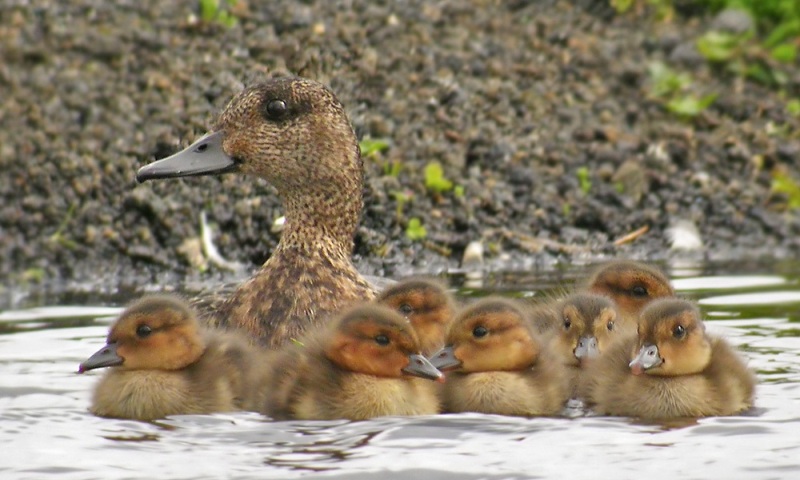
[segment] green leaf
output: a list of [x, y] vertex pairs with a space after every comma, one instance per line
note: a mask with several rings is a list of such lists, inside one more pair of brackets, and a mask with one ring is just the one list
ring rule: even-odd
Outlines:
[[795, 98], [786, 103], [786, 109], [788, 113], [794, 116], [800, 116], [800, 99]]
[[623, 14], [627, 12], [634, 4], [634, 0], [610, 0], [610, 4], [615, 10], [617, 14]]
[[580, 167], [576, 172], [577, 178], [578, 178], [581, 191], [585, 194], [588, 194], [591, 189], [592, 184], [590, 178], [590, 173], [588, 167]]
[[425, 180], [425, 184], [427, 189], [437, 193], [441, 193], [449, 191], [453, 188], [453, 183], [449, 180], [445, 178], [442, 166], [437, 162], [433, 162], [426, 165], [424, 170]]
[[688, 95], [675, 98], [667, 102], [666, 107], [671, 113], [686, 117], [694, 117], [698, 115], [715, 101], [717, 94], [710, 94], [699, 98], [693, 95]]
[[796, 18], [782, 22], [772, 30], [763, 43], [766, 48], [772, 48], [794, 37], [800, 36], [800, 9], [796, 13]]
[[419, 218], [414, 217], [409, 220], [406, 230], [406, 237], [410, 240], [414, 241], [418, 241], [423, 239], [427, 236], [427, 232], [425, 228], [421, 223]]
[[384, 152], [388, 150], [390, 146], [389, 141], [382, 139], [374, 139], [366, 138], [359, 141], [359, 146], [361, 151], [362, 157], [370, 157], [375, 155], [378, 153]]
[[666, 97], [683, 90], [691, 85], [692, 79], [688, 74], [676, 72], [661, 62], [652, 62], [648, 65], [648, 69], [651, 81], [651, 95], [657, 98], [662, 97]]
[[710, 31], [698, 39], [696, 43], [699, 53], [704, 56], [707, 60], [714, 62], [727, 62], [737, 55], [740, 46], [749, 35], [735, 35], [727, 33], [715, 31]]
[[789, 207], [793, 209], [800, 208], [800, 185], [788, 174], [782, 171], [773, 172], [773, 179], [771, 187], [772, 192], [786, 194], [789, 202]]
[[797, 46], [793, 44], [788, 43], [784, 43], [777, 46], [772, 49], [770, 53], [772, 57], [780, 62], [789, 64], [790, 63], [794, 63], [797, 57]]
[[454, 196], [458, 198], [460, 198], [464, 196], [465, 192], [465, 187], [461, 185], [457, 185], [454, 189]]

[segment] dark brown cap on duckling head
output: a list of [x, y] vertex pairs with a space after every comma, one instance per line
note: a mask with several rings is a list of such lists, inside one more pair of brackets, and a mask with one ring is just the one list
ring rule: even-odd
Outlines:
[[383, 290], [376, 298], [376, 302], [390, 307], [408, 319], [419, 337], [422, 350], [425, 355], [430, 355], [443, 346], [446, 332], [448, 327], [455, 315], [455, 304], [444, 283], [432, 278], [411, 278], [399, 282]]
[[624, 260], [616, 260], [603, 265], [596, 269], [589, 278], [585, 286], [588, 292], [607, 296], [613, 299], [622, 315], [626, 320], [635, 319], [644, 307], [653, 299], [676, 296], [668, 278], [661, 270], [654, 266], [639, 262]]

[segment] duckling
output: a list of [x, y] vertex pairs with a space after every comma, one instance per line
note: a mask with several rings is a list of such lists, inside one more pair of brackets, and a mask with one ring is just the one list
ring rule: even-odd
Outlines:
[[611, 342], [619, 337], [619, 331], [616, 325], [618, 315], [614, 304], [610, 298], [587, 293], [574, 293], [556, 304], [555, 310], [561, 321], [561, 326], [554, 334], [550, 342], [551, 347], [565, 365], [573, 396], [580, 396], [581, 386], [585, 382], [584, 375], [587, 365], [601, 353], [607, 350]]
[[646, 305], [654, 299], [675, 296], [675, 292], [665, 274], [655, 266], [639, 262], [626, 260], [615, 260], [601, 266], [593, 272], [585, 283], [585, 290], [592, 293], [608, 296], [615, 301], [620, 318], [616, 325], [625, 332], [635, 332], [636, 320], [639, 314]]
[[728, 343], [707, 333], [698, 310], [692, 303], [678, 299], [660, 299], [654, 301], [642, 311], [637, 335], [616, 343], [605, 353], [589, 365], [588, 399], [598, 413], [649, 418], [698, 417], [735, 414], [752, 407], [756, 382], [754, 374], [747, 368], [744, 361]]
[[256, 404], [263, 400], [258, 396], [267, 380], [260, 356], [261, 352], [240, 336], [225, 332], [202, 331], [193, 312], [183, 300], [170, 296], [157, 295], [145, 297], [129, 306], [114, 323], [109, 332], [106, 345], [79, 366], [79, 373], [102, 367], [110, 367], [95, 387], [90, 411], [98, 416], [142, 420], [153, 420], [176, 414], [198, 414], [256, 408]]
[[412, 278], [397, 283], [383, 290], [376, 299], [376, 302], [394, 309], [406, 317], [411, 323], [419, 338], [423, 355], [429, 356], [443, 347], [447, 327], [455, 315], [455, 303], [444, 284], [434, 279], [420, 278]]
[[570, 393], [564, 366], [550, 350], [545, 342], [526, 318], [523, 308], [514, 301], [490, 296], [468, 307], [458, 315], [448, 331], [445, 347], [432, 357], [433, 365], [447, 372], [448, 378], [442, 389], [444, 409], [450, 412], [475, 412], [522, 416], [551, 415], [559, 413], [568, 399]]
[[247, 88], [233, 98], [214, 124], [212, 131], [182, 151], [140, 168], [136, 177], [139, 182], [155, 179], [237, 172], [262, 178], [275, 187], [283, 205], [285, 220], [282, 236], [275, 250], [259, 271], [223, 301], [213, 313], [215, 323], [243, 330], [263, 345], [277, 348], [298, 337], [307, 329], [321, 324], [329, 315], [357, 302], [374, 298], [375, 291], [356, 269], [351, 260], [354, 238], [363, 205], [363, 164], [355, 134], [341, 104], [329, 89], [314, 81], [298, 78], [274, 78]]
[[331, 321], [329, 325], [309, 334], [296, 345], [289, 345], [280, 352], [273, 366], [273, 381], [262, 412], [276, 419], [341, 419], [363, 420], [379, 416], [435, 414], [439, 412], [439, 405], [432, 380], [443, 381], [443, 374], [429, 363], [420, 353], [419, 341], [413, 329], [401, 315], [385, 306], [374, 304], [364, 304], [350, 309]]

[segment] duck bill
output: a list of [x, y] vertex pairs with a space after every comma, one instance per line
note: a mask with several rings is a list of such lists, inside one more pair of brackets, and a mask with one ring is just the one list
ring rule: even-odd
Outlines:
[[136, 180], [140, 183], [153, 179], [158, 179], [208, 175], [227, 172], [235, 168], [236, 162], [224, 152], [222, 145], [224, 137], [224, 131], [219, 131], [207, 134], [185, 149], [171, 156], [154, 162], [139, 169], [136, 175]]
[[408, 356], [409, 360], [409, 365], [402, 370], [406, 374], [412, 375], [439, 382], [444, 382], [444, 374], [431, 364], [424, 356], [417, 354], [412, 354]]
[[125, 360], [117, 354], [117, 343], [110, 343], [92, 355], [85, 361], [79, 365], [78, 373], [83, 373], [90, 370], [98, 368], [121, 365]]
[[646, 371], [662, 364], [664, 360], [660, 357], [657, 345], [643, 345], [634, 358], [629, 364], [630, 369], [634, 375], [641, 375]]
[[581, 362], [585, 362], [598, 356], [599, 355], [599, 351], [597, 343], [597, 339], [593, 336], [582, 336], [579, 340], [574, 352], [575, 357]]
[[441, 349], [430, 358], [431, 363], [437, 368], [441, 370], [451, 369], [451, 370], [461, 366], [462, 362], [455, 356], [453, 345], [449, 345]]

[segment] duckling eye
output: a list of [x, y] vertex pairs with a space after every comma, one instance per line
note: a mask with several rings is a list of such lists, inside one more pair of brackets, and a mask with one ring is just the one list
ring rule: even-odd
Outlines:
[[413, 313], [413, 307], [406, 303], [404, 303], [400, 305], [398, 309], [400, 313], [406, 316], [407, 316]]
[[564, 329], [568, 331], [571, 326], [571, 320], [567, 319], [565, 319], [563, 323]]
[[680, 339], [684, 337], [686, 333], [686, 331], [685, 327], [681, 325], [676, 325], [673, 329], [672, 333], [674, 338], [679, 339]]
[[612, 332], [615, 326], [615, 325], [614, 321], [609, 321], [607, 324], [607, 330]]
[[374, 339], [376, 343], [382, 346], [387, 346], [390, 342], [388, 336], [382, 334], [374, 336]]
[[150, 326], [146, 325], [139, 325], [136, 330], [136, 335], [140, 338], [145, 338], [149, 336], [152, 332], [152, 328]]
[[635, 285], [631, 290], [632, 295], [635, 297], [644, 297], [648, 296], [648, 294], [647, 289], [643, 286], [639, 285]]
[[267, 105], [266, 110], [268, 116], [273, 119], [280, 119], [287, 113], [288, 109], [286, 102], [282, 100], [276, 99], [274, 100], [270, 100]]
[[474, 337], [479, 338], [486, 336], [488, 334], [488, 330], [486, 327], [482, 326], [478, 326], [474, 328], [472, 333]]

